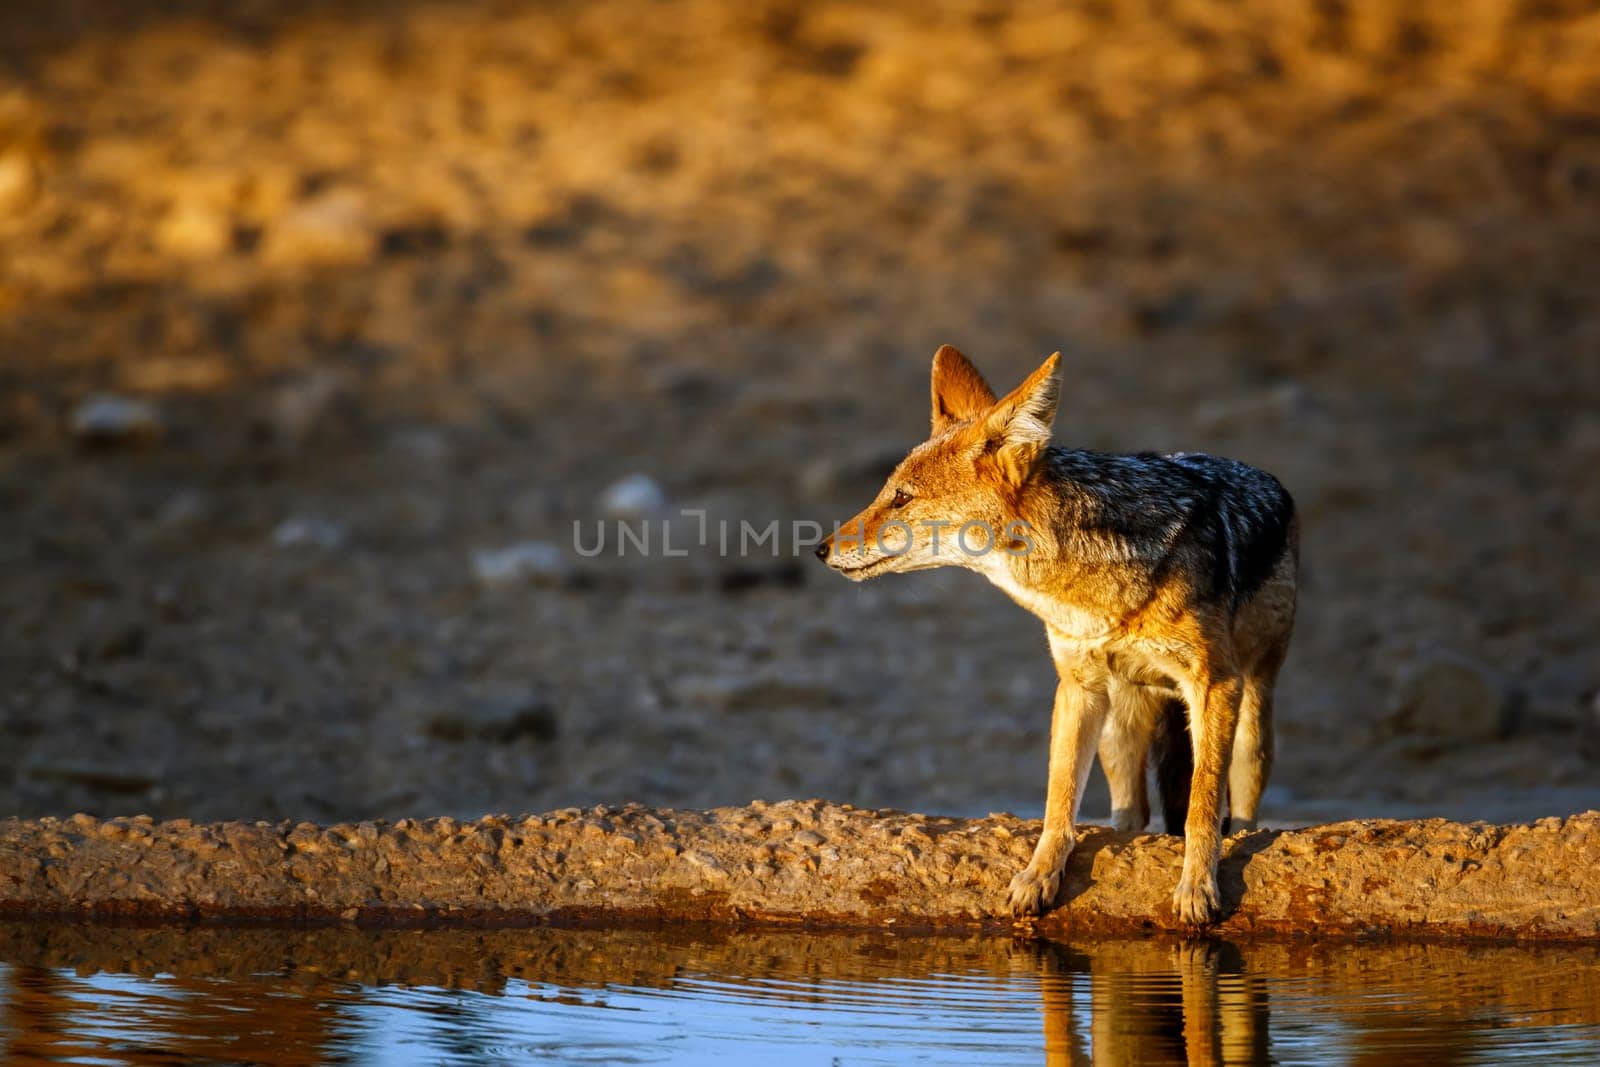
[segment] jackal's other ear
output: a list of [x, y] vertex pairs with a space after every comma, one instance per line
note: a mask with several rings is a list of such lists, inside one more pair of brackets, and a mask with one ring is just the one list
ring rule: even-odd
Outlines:
[[1050, 356], [1014, 390], [996, 403], [984, 423], [989, 449], [996, 457], [1008, 481], [1019, 486], [1031, 473], [1050, 444], [1052, 423], [1057, 409], [1059, 386], [1057, 374], [1061, 353], [1057, 352]]
[[952, 345], [942, 345], [935, 354], [932, 366], [931, 384], [932, 406], [932, 432], [935, 436], [955, 423], [969, 419], [988, 409], [997, 400], [994, 393], [971, 362]]

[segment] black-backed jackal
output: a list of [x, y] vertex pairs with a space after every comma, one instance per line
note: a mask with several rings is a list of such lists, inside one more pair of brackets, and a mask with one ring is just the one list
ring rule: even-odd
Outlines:
[[[953, 564], [977, 570], [1044, 622], [1059, 681], [1054, 706], [1043, 832], [1029, 864], [1010, 882], [1010, 908], [1018, 915], [1036, 914], [1052, 904], [1075, 839], [1074, 825], [1093, 756], [1097, 750], [1112, 793], [1114, 824], [1124, 830], [1143, 828], [1149, 819], [1145, 764], [1154, 745], [1170, 831], [1181, 823], [1186, 839], [1185, 864], [1173, 898], [1179, 921], [1199, 925], [1219, 916], [1217, 877], [1224, 795], [1235, 826], [1251, 828], [1272, 762], [1272, 693], [1289, 644], [1296, 603], [1298, 524], [1292, 499], [1274, 477], [1242, 463], [1203, 454], [1115, 455], [1050, 446], [1051, 426], [1058, 403], [1057, 352], [1009, 394], [998, 398], [963, 354], [945, 345], [932, 362], [932, 435], [902, 461], [873, 502], [818, 546], [818, 556], [852, 580]], [[1188, 738], [1183, 738], [1179, 703], [1187, 712]], [[1175, 780], [1189, 778], [1186, 801]]]

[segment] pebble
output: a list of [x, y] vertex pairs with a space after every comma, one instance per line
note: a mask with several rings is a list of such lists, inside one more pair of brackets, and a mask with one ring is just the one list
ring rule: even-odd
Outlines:
[[377, 240], [376, 232], [368, 216], [364, 198], [354, 190], [345, 189], [327, 192], [289, 209], [269, 228], [264, 247], [264, 257], [268, 262], [284, 266], [364, 263], [373, 257]]
[[178, 530], [193, 527], [204, 523], [210, 515], [211, 508], [209, 498], [198, 489], [189, 488], [179, 490], [169, 496], [155, 516], [156, 525], [168, 530]]
[[558, 732], [558, 718], [549, 700], [535, 688], [514, 686], [486, 694], [461, 705], [436, 711], [426, 720], [424, 729], [428, 736], [447, 741], [481, 740], [499, 744], [508, 744], [526, 737], [540, 742], [554, 739]]
[[692, 865], [699, 868], [708, 874], [721, 875], [727, 874], [725, 869], [717, 859], [708, 853], [700, 850], [691, 850], [684, 853], [683, 858]]
[[784, 707], [821, 708], [844, 706], [848, 701], [847, 694], [828, 683], [826, 679], [796, 671], [789, 672], [762, 671], [685, 677], [672, 686], [673, 697], [680, 703], [717, 712], [758, 711]]
[[159, 412], [150, 402], [128, 397], [102, 393], [87, 398], [73, 410], [70, 422], [71, 433], [82, 444], [101, 447], [147, 444], [159, 439], [165, 429]]
[[120, 612], [113, 612], [102, 615], [92, 615], [84, 620], [76, 649], [81, 659], [95, 661], [117, 659], [137, 655], [145, 645], [147, 634], [144, 622], [136, 616]]
[[1440, 650], [1423, 654], [1402, 679], [1393, 711], [1393, 720], [1407, 732], [1440, 739], [1467, 742], [1496, 740], [1506, 735], [1512, 728], [1515, 705], [1514, 694], [1501, 676], [1489, 666], [1457, 653]]
[[156, 228], [156, 238], [163, 249], [179, 257], [197, 259], [212, 257], [228, 250], [232, 244], [233, 232], [232, 222], [225, 213], [199, 202], [189, 201], [175, 206]]
[[1201, 405], [1192, 414], [1197, 428], [1205, 432], [1241, 430], [1262, 426], [1280, 426], [1304, 417], [1314, 409], [1305, 388], [1293, 382], [1278, 385]]
[[319, 427], [327, 422], [331, 413], [350, 396], [350, 386], [346, 375], [336, 370], [318, 369], [279, 386], [271, 396], [261, 417], [274, 440], [289, 446], [297, 446], [309, 440]]
[[1596, 693], [1587, 707], [1585, 716], [1580, 723], [1578, 744], [1580, 752], [1593, 763], [1600, 765], [1600, 693]]
[[293, 516], [282, 521], [273, 529], [272, 538], [274, 545], [281, 549], [310, 548], [329, 550], [342, 546], [346, 539], [346, 531], [341, 525], [331, 520], [315, 516]]
[[808, 461], [800, 469], [795, 487], [804, 497], [815, 498], [843, 491], [866, 492], [880, 487], [906, 454], [903, 446], [888, 443], [861, 451], [844, 458], [826, 455]]
[[572, 574], [571, 562], [563, 548], [552, 542], [530, 540], [519, 542], [498, 548], [477, 550], [473, 553], [471, 563], [474, 576], [480, 583], [490, 586], [528, 582], [535, 584], [557, 584]]
[[123, 764], [110, 764], [66, 759], [56, 760], [41, 759], [27, 765], [26, 774], [32, 778], [60, 781], [116, 793], [140, 793], [149, 791], [160, 781], [159, 770], [143, 769]]
[[19, 152], [9, 152], [0, 156], [0, 211], [8, 214], [19, 213], [30, 205], [35, 197], [38, 186], [36, 167], [27, 156]]
[[667, 498], [665, 492], [655, 480], [643, 473], [633, 473], [608, 486], [597, 497], [596, 507], [599, 512], [607, 517], [622, 520], [649, 518], [661, 514], [667, 507]]

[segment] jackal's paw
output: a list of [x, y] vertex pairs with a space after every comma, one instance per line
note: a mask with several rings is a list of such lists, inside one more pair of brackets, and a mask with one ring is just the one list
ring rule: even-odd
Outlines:
[[1144, 830], [1148, 824], [1148, 815], [1134, 808], [1114, 808], [1111, 814], [1112, 827], [1118, 832], [1135, 832]]
[[1208, 873], [1195, 877], [1186, 874], [1181, 878], [1173, 897], [1173, 904], [1179, 923], [1191, 926], [1200, 926], [1211, 922], [1217, 918], [1220, 912], [1220, 897], [1216, 880], [1214, 875]]
[[1040, 914], [1053, 903], [1060, 885], [1062, 871], [1059, 865], [1048, 873], [1031, 863], [1028, 867], [1016, 874], [1010, 883], [1009, 896], [1011, 911], [1015, 916], [1022, 917]]

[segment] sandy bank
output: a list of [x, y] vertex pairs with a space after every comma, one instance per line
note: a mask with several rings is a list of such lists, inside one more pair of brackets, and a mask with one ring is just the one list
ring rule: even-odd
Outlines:
[[[1001, 909], [1007, 880], [1026, 862], [1038, 824], [1004, 815], [965, 820], [837, 806], [813, 800], [699, 811], [628, 808], [569, 809], [538, 816], [338, 824], [155, 822], [144, 817], [0, 821], [0, 913], [193, 919], [343, 920], [365, 923], [695, 920], [895, 928], [1010, 926]], [[1218, 932], [1344, 936], [1477, 937], [1574, 940], [1600, 938], [1600, 811], [1523, 825], [1367, 820], [1234, 836], [1225, 846], [1221, 877], [1227, 915]], [[1061, 905], [1033, 925], [1039, 933], [1111, 933], [1175, 928], [1168, 900], [1182, 861], [1180, 839], [1090, 829], [1072, 859]]]

